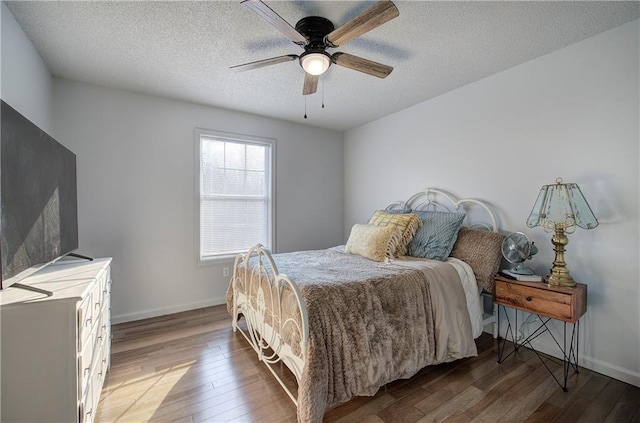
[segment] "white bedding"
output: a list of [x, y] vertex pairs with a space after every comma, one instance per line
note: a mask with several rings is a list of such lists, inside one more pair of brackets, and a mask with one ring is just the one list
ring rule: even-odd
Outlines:
[[[483, 330], [483, 314], [480, 294], [482, 290], [477, 283], [475, 276], [470, 266], [463, 261], [453, 257], [449, 257], [446, 262], [451, 264], [456, 270], [459, 275], [465, 294], [474, 339], [480, 336]], [[421, 270], [427, 267], [429, 262], [433, 263], [435, 260], [416, 258], [405, 256], [393, 261], [394, 264], [405, 266]]]

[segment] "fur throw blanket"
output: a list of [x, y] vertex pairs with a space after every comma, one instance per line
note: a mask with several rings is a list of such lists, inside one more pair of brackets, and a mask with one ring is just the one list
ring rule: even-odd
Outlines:
[[[285, 274], [300, 287], [309, 318], [310, 337], [308, 348], [304, 353], [305, 363], [298, 389], [298, 422], [321, 422], [326, 409], [349, 400], [355, 396], [372, 396], [385, 384], [401, 378], [409, 378], [425, 366], [477, 355], [476, 347], [473, 340], [464, 292], [457, 273], [451, 264], [435, 261], [426, 270], [418, 270], [389, 263], [380, 263], [333, 249], [279, 254], [273, 256], [280, 273]], [[232, 310], [233, 286], [230, 286], [227, 296], [228, 310]], [[300, 316], [298, 310], [288, 310], [289, 315]]]

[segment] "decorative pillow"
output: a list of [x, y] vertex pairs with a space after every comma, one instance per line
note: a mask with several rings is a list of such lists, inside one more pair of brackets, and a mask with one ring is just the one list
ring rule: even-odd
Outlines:
[[381, 226], [361, 224], [355, 224], [352, 228], [349, 238], [345, 247], [345, 253], [356, 254], [367, 258], [371, 260], [382, 262], [387, 258], [393, 258], [393, 252], [395, 251], [400, 240], [400, 233], [398, 229], [395, 225]]
[[368, 223], [372, 225], [380, 226], [395, 225], [400, 230], [401, 236], [401, 241], [398, 245], [394, 254], [394, 257], [403, 256], [407, 254], [407, 245], [414, 236], [418, 228], [422, 225], [422, 221], [418, 215], [412, 213], [406, 214], [396, 214], [383, 211], [376, 211], [370, 219]]
[[465, 217], [466, 213], [457, 213], [437, 211], [413, 211], [418, 214], [423, 222], [423, 226], [419, 228], [414, 237], [408, 245], [408, 255], [415, 257], [433, 259], [443, 261], [447, 259], [456, 241], [461, 224]]
[[399, 208], [395, 209], [386, 209], [382, 211], [393, 214], [407, 214], [412, 213], [412, 209], [410, 208]]
[[457, 240], [450, 255], [464, 261], [470, 265], [480, 286], [487, 291], [493, 293], [494, 291], [494, 276], [498, 273], [502, 257], [501, 248], [502, 243], [505, 236], [498, 233], [462, 227], [458, 234]]

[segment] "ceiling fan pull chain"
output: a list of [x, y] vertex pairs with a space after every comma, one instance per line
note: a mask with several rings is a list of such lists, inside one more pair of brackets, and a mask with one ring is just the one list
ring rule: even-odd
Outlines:
[[304, 119], [307, 119], [307, 98], [306, 96], [304, 97], [305, 103], [305, 110]]
[[324, 86], [325, 86], [324, 82], [324, 78], [321, 78], [322, 86], [322, 106], [323, 110], [325, 108], [324, 99]]

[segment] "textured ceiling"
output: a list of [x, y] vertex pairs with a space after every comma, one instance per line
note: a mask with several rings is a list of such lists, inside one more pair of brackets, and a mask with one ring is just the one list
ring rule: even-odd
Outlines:
[[[127, 1], [121, 2], [90, 1], [80, 2], [6, 2], [7, 6], [41, 55], [54, 76], [256, 114], [343, 131], [393, 113], [638, 18], [639, 2], [455, 2], [396, 1], [399, 17], [330, 52], [342, 51], [393, 66], [394, 72], [385, 80], [333, 65], [321, 79], [317, 94], [307, 96], [307, 119], [303, 119], [306, 99], [302, 96], [304, 74], [297, 60], [240, 73], [229, 71], [230, 66], [287, 54], [300, 54], [302, 50], [243, 6], [238, 1], [170, 2]], [[338, 27], [374, 3], [367, 1], [264, 1], [293, 26], [302, 17], [313, 15], [325, 16]]]

